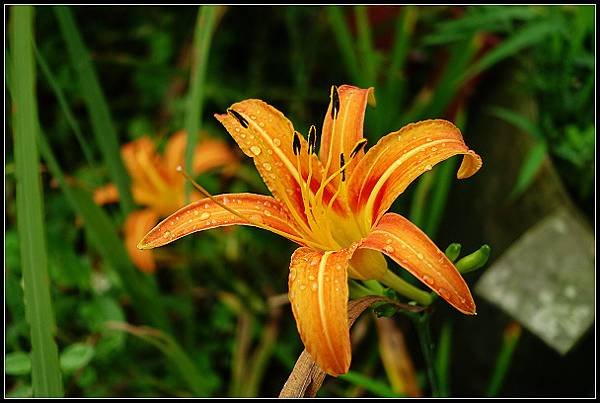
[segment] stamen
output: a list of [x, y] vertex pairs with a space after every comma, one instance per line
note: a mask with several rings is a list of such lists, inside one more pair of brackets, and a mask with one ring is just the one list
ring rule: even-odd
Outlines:
[[245, 216], [241, 213], [229, 207], [222, 203], [208, 192], [207, 190], [200, 185], [179, 165], [176, 168], [177, 172], [181, 173], [186, 179], [190, 181], [195, 188], [206, 197], [222, 208], [253, 225], [272, 232], [302, 244], [304, 244], [325, 250], [327, 248], [317, 243], [304, 238], [298, 237], [288, 233], [281, 231]]
[[228, 111], [227, 112], [231, 114], [244, 128], [248, 128], [249, 126], [248, 122], [247, 121], [241, 114], [234, 110], [230, 108], [226, 110]]
[[343, 183], [345, 180], [345, 160], [344, 155], [342, 152], [340, 155], [340, 163], [341, 177]]
[[300, 155], [301, 149], [301, 144], [298, 132], [296, 131], [294, 131], [293, 142], [293, 151], [294, 155]]
[[309, 129], [308, 138], [308, 151], [309, 155], [312, 154], [316, 154], [317, 140], [317, 136], [316, 127], [312, 124]]
[[365, 147], [367, 143], [367, 139], [363, 138], [357, 142], [352, 151], [350, 154], [350, 159], [352, 159]]
[[333, 85], [331, 91], [332, 110], [331, 113], [332, 119], [336, 119], [338, 115], [340, 108], [340, 102], [338, 90], [337, 86]]

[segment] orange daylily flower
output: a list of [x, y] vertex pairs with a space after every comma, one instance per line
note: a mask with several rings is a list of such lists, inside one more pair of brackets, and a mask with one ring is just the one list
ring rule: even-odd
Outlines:
[[[156, 151], [154, 142], [148, 137], [143, 137], [122, 146], [121, 153], [127, 170], [131, 178], [132, 195], [136, 203], [147, 208], [129, 214], [124, 224], [125, 246], [135, 265], [142, 271], [151, 273], [155, 271], [156, 265], [152, 252], [140, 250], [136, 247], [138, 240], [142, 237], [159, 221], [159, 217], [164, 217], [185, 204], [185, 178], [176, 171], [176, 167], [183, 164], [187, 139], [186, 132], [180, 131], [171, 136], [166, 145], [164, 155], [159, 155]], [[213, 139], [200, 141], [195, 150], [192, 170], [196, 175], [221, 166], [232, 167], [236, 160], [235, 156], [224, 141]], [[119, 200], [118, 190], [114, 184], [109, 184], [96, 190], [94, 194], [94, 201], [99, 204], [113, 203]], [[199, 195], [195, 192], [191, 196], [193, 200], [199, 199]]]
[[289, 276], [289, 297], [302, 341], [310, 355], [324, 371], [333, 376], [348, 372], [351, 356], [347, 308], [349, 295], [348, 278], [379, 280], [385, 284], [395, 283], [399, 278], [388, 269], [383, 253], [391, 258], [464, 314], [475, 314], [475, 305], [467, 285], [452, 263], [419, 228], [400, 215], [386, 212], [397, 197], [421, 174], [439, 162], [458, 154], [464, 155], [457, 178], [465, 178], [474, 174], [482, 165], [481, 158], [466, 146], [458, 128], [446, 120], [428, 120], [408, 125], [384, 137], [365, 154], [363, 123], [367, 102], [374, 102], [373, 90], [344, 85], [332, 88], [330, 103], [323, 124], [319, 156], [316, 155], [316, 128], [310, 128], [307, 141], [293, 129], [292, 124], [280, 111], [260, 100], [250, 99], [233, 104], [226, 113], [215, 115], [255, 164], [274, 197], [251, 194], [230, 194], [211, 196], [188, 205], [172, 214], [148, 233], [137, 246], [142, 249], [158, 247], [194, 232], [227, 225], [252, 225], [275, 232], [301, 245], [292, 255]]

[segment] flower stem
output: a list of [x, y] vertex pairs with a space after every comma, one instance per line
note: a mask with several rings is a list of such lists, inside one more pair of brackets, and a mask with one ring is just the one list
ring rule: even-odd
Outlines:
[[433, 344], [429, 325], [430, 313], [426, 311], [411, 316], [416, 327], [417, 333], [427, 368], [427, 374], [429, 379], [432, 397], [440, 397], [439, 388], [438, 376], [436, 368], [436, 364], [434, 361]]
[[387, 286], [393, 289], [400, 294], [415, 301], [423, 306], [429, 306], [433, 301], [433, 299], [429, 292], [424, 291], [410, 284], [389, 270], [387, 270], [384, 276], [380, 281]]

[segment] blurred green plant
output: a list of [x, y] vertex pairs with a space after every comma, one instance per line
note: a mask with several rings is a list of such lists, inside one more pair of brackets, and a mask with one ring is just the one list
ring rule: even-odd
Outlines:
[[[36, 134], [44, 163], [38, 188], [42, 189], [50, 294], [57, 327], [57, 367], [62, 371], [66, 396], [253, 396], [278, 393], [302, 346], [288, 312], [275, 321], [269, 300], [286, 301], [283, 287], [273, 289], [271, 284], [285, 284], [290, 244], [270, 234], [245, 228], [227, 233], [215, 230], [208, 236], [186, 240], [161, 253], [164, 264], [151, 279], [135, 271], [122, 247], [119, 231], [124, 215], [122, 209], [101, 209], [93, 203], [89, 191], [117, 175], [128, 191], [120, 166], [119, 144], [149, 133], [163, 134], [194, 125], [213, 130], [212, 113], [247, 97], [270, 99], [296, 121], [317, 123], [326, 96], [321, 89], [335, 82], [375, 87], [380, 106], [368, 110], [365, 132], [371, 141], [414, 120], [442, 117], [456, 122], [468, 139], [469, 99], [479, 77], [504, 60], [522, 60], [523, 86], [538, 98], [538, 118], [527, 122], [497, 108], [493, 113], [537, 137], [533, 153], [525, 162], [514, 192], [527, 188], [544, 157], [550, 154], [570, 188], [590, 201], [594, 142], [593, 109], [594, 69], [593, 6], [542, 6], [386, 7], [387, 19], [377, 20], [378, 7], [232, 7], [212, 24], [197, 25], [199, 16], [211, 7], [146, 7], [105, 7], [36, 7], [37, 97], [42, 133]], [[24, 246], [16, 228], [15, 180], [22, 175], [12, 137], [7, 137], [5, 175], [6, 191], [5, 270], [6, 292], [6, 396], [31, 396], [38, 392], [30, 377], [37, 366], [27, 354], [32, 347], [21, 279], [26, 269], [21, 258]], [[457, 162], [453, 159], [430, 171], [394, 209], [406, 211], [433, 239], [441, 228]], [[320, 396], [393, 395], [380, 364], [372, 327], [366, 326], [365, 340], [356, 351], [351, 375], [325, 383]], [[452, 340], [458, 339], [460, 324], [445, 322], [432, 354], [440, 396], [450, 396]], [[198, 179], [210, 192], [267, 192], [255, 171], [245, 166], [227, 182], [209, 174]], [[108, 322], [126, 323], [136, 329], [151, 327], [165, 337], [159, 342], [170, 354], [158, 354], [151, 343], [107, 326]], [[377, 285], [353, 283], [350, 289], [363, 295], [390, 292]], [[493, 393], [497, 394], [509, 367], [497, 361]], [[174, 351], [187, 360], [191, 372], [173, 362]], [[396, 314], [390, 305], [375, 308], [383, 317]], [[207, 382], [194, 385], [193, 375], [199, 371]], [[455, 261], [461, 249], [455, 245], [447, 254]], [[421, 364], [417, 375], [424, 387], [427, 379]], [[201, 54], [202, 65], [193, 73], [194, 59]], [[6, 126], [15, 129], [18, 123], [9, 115]], [[234, 297], [236, 305], [221, 296], [224, 292]], [[7, 62], [7, 83], [13, 63]], [[458, 382], [451, 390], [460, 394]], [[411, 346], [419, 350], [413, 336]], [[14, 7], [7, 13], [12, 21]]]

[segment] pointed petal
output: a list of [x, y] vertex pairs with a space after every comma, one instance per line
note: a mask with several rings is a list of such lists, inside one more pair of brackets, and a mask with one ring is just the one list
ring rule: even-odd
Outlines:
[[180, 130], [170, 136], [165, 148], [163, 156], [165, 169], [174, 176], [179, 175], [176, 171], [177, 165], [184, 165], [184, 157], [187, 144], [187, 132]]
[[152, 251], [146, 250], [139, 250], [136, 246], [139, 240], [155, 225], [158, 220], [158, 216], [152, 209], [143, 209], [145, 210], [136, 211], [129, 214], [124, 224], [125, 246], [134, 264], [142, 271], [148, 273], [154, 273], [156, 266]]
[[[155, 248], [169, 243], [189, 234], [217, 227], [233, 225], [249, 225], [258, 226], [243, 219], [221, 207], [213, 201], [207, 198], [191, 203], [172, 214], [147, 233], [139, 243], [137, 248], [146, 249]], [[299, 237], [295, 228], [290, 225], [291, 221], [284, 207], [274, 198], [267, 196], [242, 193], [244, 194], [229, 194], [213, 196], [220, 202], [253, 221], [260, 223], [297, 242]]]
[[101, 205], [118, 202], [119, 200], [119, 195], [117, 187], [114, 184], [110, 183], [95, 190], [93, 196], [94, 202], [99, 205]]
[[[191, 171], [195, 176], [212, 169], [235, 163], [236, 161], [235, 155], [225, 142], [221, 140], [208, 138], [207, 134], [202, 132], [202, 138], [198, 143], [195, 149], [194, 154], [193, 165]], [[185, 131], [178, 131], [170, 137], [165, 149], [164, 156], [164, 165], [168, 173], [173, 177], [182, 177], [176, 170], [178, 165], [184, 166], [185, 150], [187, 146], [187, 135]]]
[[193, 163], [193, 172], [197, 175], [207, 171], [221, 167], [233, 167], [237, 162], [235, 155], [230, 148], [224, 141], [216, 139], [205, 139], [198, 144], [195, 151]]
[[376, 222], [379, 217], [388, 209], [396, 198], [420, 175], [438, 163], [457, 154], [465, 154], [458, 172], [458, 179], [466, 178], [476, 173], [482, 164], [481, 158], [465, 145], [460, 130], [450, 122], [440, 119], [423, 121], [405, 126], [399, 131], [391, 133], [381, 139], [358, 163], [354, 173], [349, 181], [349, 194], [350, 206], [354, 212], [364, 211], [365, 217], [369, 225]]
[[[294, 155], [293, 149], [294, 129], [292, 123], [279, 111], [261, 100], [249, 99], [232, 105], [230, 110], [235, 111], [230, 114], [215, 115], [236, 141], [244, 153], [253, 159], [258, 171], [275, 198], [283, 203], [289, 211], [292, 218], [301, 225], [307, 222], [304, 203], [300, 184], [308, 178], [308, 146], [306, 141], [303, 137], [299, 136], [301, 152], [299, 156]], [[322, 175], [322, 168], [318, 159], [315, 155], [311, 155], [312, 163], [312, 173], [311, 188], [317, 191]], [[325, 193], [325, 200], [329, 200], [333, 193], [328, 186]], [[301, 175], [297, 168], [300, 164]]]
[[463, 278], [452, 263], [445, 255], [429, 238], [426, 234], [404, 217], [394, 213], [387, 213], [381, 219], [378, 224], [360, 246], [380, 251], [387, 255], [425, 284], [458, 310], [466, 314], [475, 314], [475, 305], [469, 289]]
[[354, 249], [345, 249], [338, 251], [321, 251], [304, 247], [296, 250], [291, 259], [289, 281], [289, 296], [299, 333], [307, 351], [316, 363], [326, 372], [331, 375], [335, 376], [348, 372], [351, 358], [351, 350], [347, 307], [348, 301], [347, 266]]
[[[320, 158], [323, 165], [327, 166], [328, 159], [330, 159], [330, 167], [326, 176], [327, 177], [336, 172], [340, 167], [340, 162], [339, 155], [343, 152], [347, 162], [357, 142], [363, 138], [363, 125], [366, 107], [368, 102], [373, 104], [374, 100], [374, 91], [372, 87], [365, 89], [358, 88], [350, 85], [343, 85], [338, 87], [339, 101], [339, 111], [334, 123], [332, 116], [332, 102], [331, 100], [323, 124], [320, 151]], [[360, 150], [346, 168], [346, 175], [349, 177], [358, 162], [365, 152]]]

